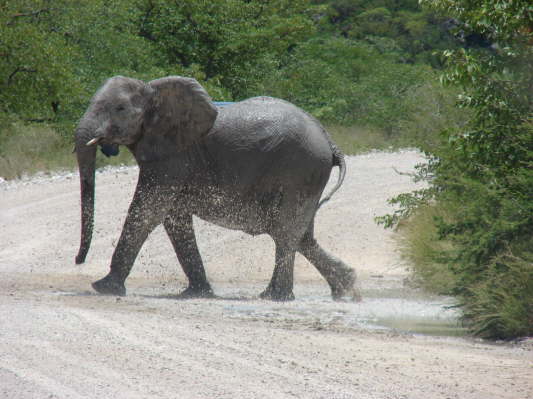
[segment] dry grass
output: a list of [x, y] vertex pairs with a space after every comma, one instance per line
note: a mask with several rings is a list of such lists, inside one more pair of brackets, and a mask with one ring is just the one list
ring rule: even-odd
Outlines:
[[[42, 125], [25, 125], [21, 123], [13, 123], [0, 130], [0, 177], [7, 179], [14, 179], [40, 172], [50, 172], [58, 170], [71, 170], [77, 168], [76, 158], [72, 151], [74, 146], [71, 141], [66, 139], [50, 126]], [[132, 158], [128, 151], [122, 150], [118, 157], [107, 158], [98, 152], [97, 163], [98, 167], [110, 164], [128, 164], [133, 162]]]
[[0, 131], [0, 176], [6, 179], [20, 178], [24, 175], [30, 175], [35, 173], [67, 168], [73, 168], [75, 164], [75, 159], [72, 153], [72, 148], [67, 145], [58, 133], [51, 128], [46, 126], [25, 126], [21, 124], [15, 123]]
[[434, 221], [436, 217], [447, 217], [446, 211], [436, 206], [432, 205], [419, 208], [408, 220], [401, 222], [399, 227], [401, 252], [404, 259], [408, 261], [412, 268], [413, 274], [413, 282], [417, 285], [422, 287], [430, 291], [443, 294], [450, 293], [454, 285], [456, 278], [447, 266], [445, 262], [444, 253], [448, 253], [453, 248], [450, 242], [438, 239], [437, 234], [437, 229]]
[[375, 128], [352, 126], [353, 127], [335, 126], [328, 126], [327, 129], [331, 135], [333, 140], [345, 154], [352, 155], [367, 152], [374, 149], [383, 150], [392, 150], [398, 148], [397, 143], [387, 137], [385, 133]]

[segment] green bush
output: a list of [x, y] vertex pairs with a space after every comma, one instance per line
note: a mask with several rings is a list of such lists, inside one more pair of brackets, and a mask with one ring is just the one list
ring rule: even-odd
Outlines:
[[339, 37], [322, 37], [313, 39], [301, 44], [287, 59], [282, 67], [273, 75], [266, 78], [263, 82], [263, 89], [266, 94], [286, 99], [302, 107], [326, 123], [347, 125], [370, 126], [386, 132], [390, 136], [397, 134], [399, 121], [405, 119], [410, 111], [405, 106], [405, 98], [409, 90], [430, 80], [435, 78], [429, 67], [399, 63], [394, 57], [380, 54], [372, 45]]
[[[149, 80], [172, 74], [195, 76], [216, 100], [238, 100], [250, 96], [270, 94], [290, 100], [302, 106], [326, 123], [360, 126], [392, 136], [398, 133], [398, 124], [410, 111], [404, 107], [405, 92], [429, 79], [428, 67], [407, 64], [406, 49], [398, 40], [407, 36], [429, 37], [430, 16], [421, 10], [415, 1], [387, 2], [368, 0], [353, 2], [336, 1], [280, 0], [272, 3], [233, 1], [191, 1], [181, 4], [162, 1], [99, 0], [77, 3], [66, 0], [57, 0], [52, 7], [48, 0], [16, 0], [0, 3], [0, 112], [13, 114], [26, 122], [49, 122], [66, 140], [70, 139], [73, 126], [84, 110], [92, 94], [107, 78], [119, 74]], [[344, 27], [355, 28], [355, 20], [366, 27], [361, 35], [349, 35]], [[430, 51], [433, 45], [425, 42], [425, 51]]]
[[[499, 339], [533, 335], [533, 239], [528, 235], [510, 243], [506, 242], [504, 248], [489, 260], [477, 266], [477, 270], [472, 270], [464, 267], [465, 261], [460, 259], [466, 245], [454, 237], [443, 238], [439, 225], [444, 222], [451, 226], [461, 214], [461, 208], [457, 203], [447, 204], [448, 208], [440, 202], [432, 205], [419, 206], [410, 217], [399, 224], [400, 244], [403, 256], [412, 267], [412, 281], [415, 285], [440, 294], [457, 294], [463, 311], [463, 321], [473, 334], [484, 338]], [[456, 209], [451, 208], [452, 204]]]
[[286, 99], [302, 107], [312, 113], [322, 121], [349, 124], [354, 121], [354, 110], [357, 106], [358, 96], [355, 85], [369, 70], [373, 54], [372, 49], [367, 45], [356, 43], [346, 39], [329, 37], [313, 39], [301, 44], [287, 59], [282, 67], [273, 76], [269, 76], [262, 82], [266, 94]]
[[310, 37], [315, 31], [312, 15], [321, 9], [304, 0], [280, 0], [273, 2], [226, 0], [171, 2], [160, 0], [155, 0], [139, 6], [142, 16], [139, 20], [141, 36], [153, 43], [164, 65], [180, 65], [186, 69], [195, 64], [200, 68], [207, 80], [216, 79], [230, 92], [233, 98], [240, 99], [250, 96], [258, 81], [270, 74], [279, 66], [279, 59], [291, 48]]
[[441, 141], [425, 150], [429, 160], [428, 165], [418, 167], [417, 178], [427, 180], [430, 187], [410, 194], [403, 194], [390, 201], [401, 206], [394, 214], [381, 218], [381, 222], [390, 225], [401, 219], [416, 214], [416, 210], [436, 202], [437, 208], [447, 210], [447, 217], [436, 217], [434, 223], [438, 239], [452, 244], [451, 249], [443, 249], [440, 257], [443, 265], [454, 274], [452, 292], [458, 296], [464, 311], [464, 319], [474, 334], [490, 338], [512, 338], [522, 335], [533, 334], [531, 277], [533, 268], [531, 242], [533, 234], [533, 81], [533, 48], [530, 44], [533, 35], [530, 31], [533, 10], [527, 0], [495, 7], [492, 2], [485, 0], [479, 4], [451, 1], [431, 3], [455, 14], [476, 32], [498, 42], [498, 50], [464, 49], [444, 52], [450, 66], [441, 80], [460, 87], [459, 106], [470, 110], [470, 118], [465, 125], [443, 131]]
[[441, 60], [434, 54], [435, 50], [442, 50], [457, 47], [457, 42], [446, 27], [444, 21], [449, 17], [445, 15], [440, 15], [429, 9], [421, 7], [416, 0], [397, 0], [393, 1], [373, 0], [317, 0], [318, 3], [328, 3], [331, 7], [328, 17], [332, 24], [321, 26], [322, 30], [329, 32], [341, 33], [344, 37], [369, 43], [382, 53], [393, 55], [403, 62], [410, 63], [424, 63], [440, 68], [442, 64]]
[[406, 111], [404, 118], [399, 121], [397, 127], [402, 146], [415, 146], [426, 152], [432, 153], [438, 145], [442, 145], [445, 138], [442, 132], [447, 131], [457, 131], [466, 125], [472, 114], [468, 109], [457, 109], [456, 104], [459, 92], [457, 88], [444, 87], [435, 79], [423, 82], [408, 89], [403, 98], [403, 106]]
[[475, 284], [464, 294], [464, 318], [471, 327], [474, 334], [485, 338], [500, 339], [533, 335], [533, 239], [527, 237], [519, 244], [515, 243], [512, 248], [508, 248], [492, 259], [484, 272], [485, 276], [482, 280]]
[[412, 117], [413, 110], [407, 100], [409, 93], [417, 87], [435, 79], [435, 75], [428, 66], [420, 65], [414, 65], [399, 63], [390, 60], [377, 58], [374, 63], [369, 63], [370, 71], [365, 74], [354, 88], [358, 101], [353, 114], [354, 120], [367, 125], [378, 127], [385, 131], [389, 137], [398, 137], [400, 133], [399, 124], [403, 121]]

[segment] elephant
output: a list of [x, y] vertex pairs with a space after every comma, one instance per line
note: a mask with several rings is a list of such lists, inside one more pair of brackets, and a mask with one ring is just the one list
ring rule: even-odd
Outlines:
[[[75, 264], [84, 263], [90, 246], [94, 222], [95, 158], [97, 145], [111, 147], [126, 146], [133, 155], [139, 167], [138, 181], [119, 240], [113, 253], [108, 274], [91, 285], [100, 294], [126, 296], [125, 281], [144, 242], [155, 227], [162, 223], [188, 281], [188, 287], [177, 296], [184, 298], [213, 297], [214, 292], [207, 278], [197, 245], [193, 224], [193, 216], [226, 228], [240, 230], [252, 235], [269, 234], [275, 244], [275, 264], [270, 283], [259, 296], [264, 299], [285, 301], [294, 299], [293, 276], [295, 253], [299, 252], [315, 266], [330, 286], [332, 297], [338, 299], [348, 296], [358, 300], [355, 270], [321, 248], [314, 237], [314, 222], [316, 211], [341, 187], [346, 171], [344, 156], [318, 121], [307, 113], [289, 102], [271, 97], [256, 97], [217, 108], [203, 87], [194, 78], [171, 76], [146, 82], [122, 76], [109, 78], [95, 94], [75, 130], [75, 148], [79, 169], [81, 192], [81, 242]], [[332, 191], [320, 200], [334, 165], [340, 169], [338, 181]]]

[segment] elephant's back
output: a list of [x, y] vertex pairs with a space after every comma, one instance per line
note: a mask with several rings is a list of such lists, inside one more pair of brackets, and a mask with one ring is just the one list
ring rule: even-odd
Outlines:
[[256, 162], [263, 158], [281, 161], [285, 153], [289, 158], [298, 157], [298, 162], [303, 162], [307, 159], [315, 163], [322, 160], [327, 164], [331, 164], [332, 156], [332, 148], [330, 139], [328, 134], [317, 120], [298, 107], [286, 101], [270, 97], [254, 97], [222, 108], [213, 127], [207, 138], [207, 142], [215, 149], [225, 149], [221, 152], [232, 154], [234, 162], [241, 156], [245, 158], [252, 157]]

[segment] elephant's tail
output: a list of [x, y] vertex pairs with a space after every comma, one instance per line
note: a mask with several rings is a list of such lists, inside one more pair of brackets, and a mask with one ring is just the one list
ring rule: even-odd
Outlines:
[[344, 180], [346, 173], [346, 164], [344, 158], [344, 154], [337, 148], [333, 144], [333, 166], [339, 166], [339, 174], [337, 182], [335, 186], [328, 195], [322, 198], [317, 207], [317, 210], [325, 203], [330, 200], [333, 195], [341, 186]]

